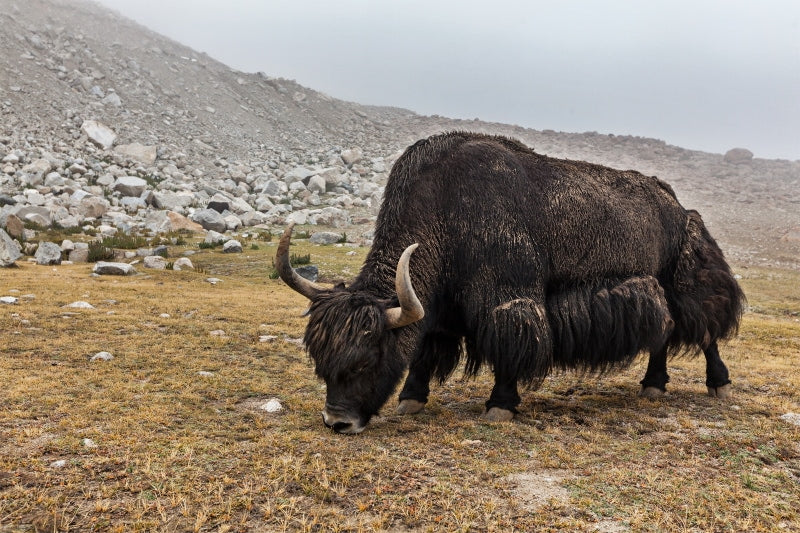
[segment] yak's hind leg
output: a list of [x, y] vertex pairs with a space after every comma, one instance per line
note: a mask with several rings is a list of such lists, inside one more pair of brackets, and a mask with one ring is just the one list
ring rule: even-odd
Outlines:
[[430, 333], [425, 336], [419, 353], [410, 366], [408, 375], [399, 396], [399, 403], [395, 413], [400, 414], [415, 414], [421, 411], [427, 402], [430, 391], [430, 381], [434, 373], [442, 382], [454, 370], [460, 360], [461, 348], [461, 337], [446, 333]]
[[642, 387], [639, 393], [641, 397], [653, 399], [663, 396], [666, 392], [666, 385], [669, 381], [666, 362], [667, 358], [667, 347], [665, 346], [660, 349], [650, 354], [647, 369], [644, 377], [640, 382]]
[[731, 389], [728, 369], [720, 357], [716, 341], [712, 341], [703, 351], [706, 359], [706, 383], [709, 395], [715, 397], [722, 399], [728, 399], [731, 395]]

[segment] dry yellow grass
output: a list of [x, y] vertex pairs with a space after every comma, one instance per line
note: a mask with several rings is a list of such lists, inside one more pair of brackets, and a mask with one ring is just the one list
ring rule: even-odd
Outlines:
[[[753, 311], [745, 316], [740, 336], [722, 349], [736, 388], [734, 400], [724, 403], [705, 396], [703, 359], [672, 360], [670, 395], [656, 402], [636, 398], [642, 363], [623, 373], [596, 379], [567, 374], [550, 377], [540, 391], [525, 393], [520, 416], [511, 424], [486, 424], [478, 418], [491, 385], [489, 375], [467, 382], [456, 377], [433, 389], [431, 402], [420, 416], [393, 416], [393, 404], [361, 435], [347, 438], [324, 429], [319, 415], [325, 392], [303, 350], [295, 341], [303, 334], [305, 301], [269, 276], [274, 247], [261, 244], [239, 256], [206, 251], [192, 258], [205, 272], [140, 271], [138, 276], [93, 278], [87, 265], [45, 267], [28, 264], [0, 272], [0, 296], [18, 296], [20, 304], [0, 306], [0, 531], [531, 531], [535, 530], [668, 531], [800, 531], [800, 428], [778, 418], [786, 412], [800, 412], [800, 276], [797, 272], [739, 269]], [[345, 248], [300, 245], [296, 253], [310, 253], [327, 279], [345, 279], [357, 273], [366, 251], [347, 257]], [[256, 407], [273, 396], [283, 403], [285, 410], [273, 415]], [[61, 307], [79, 299], [97, 307], [86, 311]], [[88, 358], [101, 350], [114, 354], [113, 361], [91, 362]], [[204, 281], [212, 275], [223, 279], [217, 286]], [[259, 342], [261, 335], [278, 336], [272, 342]]]

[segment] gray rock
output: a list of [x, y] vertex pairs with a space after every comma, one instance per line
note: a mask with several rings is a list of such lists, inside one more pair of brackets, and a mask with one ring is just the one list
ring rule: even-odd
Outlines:
[[102, 100], [103, 104], [111, 105], [117, 107], [122, 106], [122, 102], [119, 96], [114, 92], [109, 92]]
[[751, 151], [744, 148], [734, 148], [725, 153], [723, 160], [727, 163], [735, 164], [739, 164], [748, 163], [752, 161], [754, 155]]
[[146, 268], [161, 270], [166, 269], [166, 259], [159, 255], [152, 255], [143, 258], [143, 266]]
[[233, 231], [239, 228], [243, 225], [241, 219], [237, 216], [233, 214], [228, 213], [224, 218], [226, 225], [226, 229]]
[[227, 228], [226, 222], [220, 213], [212, 209], [202, 209], [194, 212], [191, 216], [191, 220], [200, 224], [205, 230], [213, 230], [219, 232], [224, 232]]
[[341, 152], [340, 156], [342, 160], [345, 164], [349, 166], [361, 160], [363, 156], [363, 151], [359, 148], [350, 148], [352, 149], [345, 150]]
[[13, 214], [9, 214], [6, 219], [5, 225], [7, 231], [10, 236], [16, 239], [20, 239], [24, 234], [24, 225], [21, 219]]
[[326, 181], [322, 176], [316, 175], [310, 178], [307, 185], [307, 189], [312, 192], [324, 193], [326, 190]]
[[88, 248], [77, 248], [69, 252], [68, 259], [70, 262], [77, 263], [84, 263], [88, 262], [89, 254]]
[[252, 211], [243, 214], [239, 217], [243, 225], [249, 227], [258, 225], [266, 222], [266, 216], [262, 213], [258, 211]]
[[76, 208], [79, 214], [80, 214], [84, 217], [96, 218], [100, 218], [108, 212], [110, 205], [108, 201], [104, 198], [93, 196], [86, 196], [79, 200], [79, 204]]
[[283, 177], [283, 181], [288, 185], [296, 182], [301, 181], [312, 176], [316, 174], [316, 172], [304, 167], [300, 166], [294, 168], [286, 173]]
[[314, 233], [310, 238], [310, 242], [316, 244], [320, 244], [327, 245], [336, 243], [340, 241], [343, 235], [337, 233], [331, 232], [327, 232], [323, 231]]
[[101, 148], [106, 150], [112, 147], [117, 137], [114, 131], [110, 128], [99, 122], [92, 120], [86, 120], [81, 124], [81, 129], [87, 136], [89, 140]]
[[94, 362], [98, 361], [110, 361], [114, 359], [114, 356], [110, 353], [106, 351], [102, 351], [93, 355], [89, 360]]
[[62, 251], [60, 246], [55, 243], [44, 241], [45, 242], [40, 242], [35, 254], [36, 263], [40, 265], [56, 265], [61, 264], [62, 256]]
[[89, 303], [85, 301], [77, 301], [63, 306], [63, 308], [89, 309], [95, 309], [95, 307]]
[[185, 257], [176, 259], [173, 263], [173, 270], [179, 271], [185, 268], [194, 270], [194, 267], [191, 261]]
[[132, 144], [117, 145], [113, 151], [129, 158], [142, 163], [146, 166], [151, 166], [154, 164], [157, 157], [157, 147], [153, 145], [143, 145], [139, 143], [130, 143]]
[[0, 297], [0, 304], [14, 305], [18, 304], [19, 299], [15, 297], [11, 296], [2, 296], [4, 297]]
[[140, 197], [147, 189], [148, 185], [145, 180], [134, 176], [120, 176], [114, 184], [113, 189], [124, 196], [133, 197]]
[[135, 274], [136, 272], [135, 268], [131, 265], [125, 263], [111, 262], [97, 262], [93, 270], [93, 274], [104, 275], [120, 275], [125, 276]]
[[209, 230], [206, 234], [204, 241], [206, 243], [215, 243], [224, 242], [227, 238], [223, 234], [213, 230]]
[[300, 276], [313, 282], [317, 282], [319, 275], [319, 271], [317, 266], [313, 265], [305, 265], [294, 269]]
[[241, 253], [243, 250], [242, 246], [240, 242], [236, 240], [230, 240], [225, 242], [223, 246], [223, 253]]

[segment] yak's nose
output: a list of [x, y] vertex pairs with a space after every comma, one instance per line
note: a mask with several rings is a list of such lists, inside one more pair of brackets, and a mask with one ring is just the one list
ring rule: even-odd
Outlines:
[[364, 430], [365, 426], [361, 424], [357, 418], [332, 413], [325, 409], [322, 413], [323, 422], [325, 426], [332, 429], [336, 432], [342, 434], [354, 434], [359, 433]]

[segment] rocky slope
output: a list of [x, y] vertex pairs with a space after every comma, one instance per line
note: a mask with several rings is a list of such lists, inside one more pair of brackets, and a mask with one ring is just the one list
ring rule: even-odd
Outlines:
[[509, 134], [551, 156], [586, 160], [656, 175], [672, 183], [686, 207], [698, 208], [732, 259], [744, 262], [767, 262], [796, 267], [800, 262], [800, 162], [754, 159], [746, 150], [732, 151], [725, 156], [682, 149], [656, 140], [636, 137], [532, 130], [508, 125], [423, 116], [398, 108], [365, 106], [337, 100], [288, 80], [235, 71], [211, 58], [154, 33], [95, 4], [76, 0], [0, 1], [0, 228], [12, 214], [25, 223], [90, 226], [104, 232], [139, 230], [163, 231], [188, 224], [183, 215], [215, 231], [262, 224], [284, 224], [286, 220], [337, 227], [362, 226], [353, 236], [367, 230], [377, 208], [388, 171], [399, 151], [419, 137], [451, 128]]

